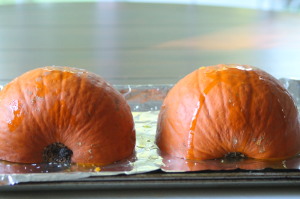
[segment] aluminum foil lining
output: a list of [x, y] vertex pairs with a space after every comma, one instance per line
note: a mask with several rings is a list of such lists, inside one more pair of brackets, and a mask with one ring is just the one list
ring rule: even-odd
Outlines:
[[[20, 183], [29, 182], [69, 181], [96, 176], [110, 176], [123, 174], [128, 175], [151, 172], [151, 171], [174, 172], [184, 172], [214, 170], [216, 171], [242, 169], [251, 171], [254, 170], [260, 170], [268, 168], [275, 169], [300, 169], [300, 156], [295, 157], [287, 160], [279, 161], [266, 161], [250, 159], [244, 159], [234, 160], [223, 159], [200, 161], [196, 161], [186, 160], [169, 156], [161, 156], [155, 143], [156, 125], [160, 107], [163, 100], [172, 86], [173, 85], [117, 85], [116, 87], [124, 96], [128, 102], [131, 108], [135, 123], [137, 141], [134, 155], [125, 160], [106, 166], [90, 165], [81, 165], [77, 164], [67, 165], [35, 164], [22, 164], [0, 161], [0, 185], [12, 185]], [[291, 93], [299, 110], [300, 106], [300, 80], [286, 79], [280, 79], [283, 84]]]

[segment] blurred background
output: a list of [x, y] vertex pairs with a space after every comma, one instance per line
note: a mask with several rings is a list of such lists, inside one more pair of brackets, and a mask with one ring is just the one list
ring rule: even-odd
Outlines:
[[179, 79], [201, 66], [213, 65], [221, 63], [233, 63], [254, 65], [272, 74], [277, 78], [300, 78], [300, 0], [249, 0], [245, 1], [231, 0], [114, 0], [107, 1], [94, 0], [0, 0], [0, 82], [6, 82], [27, 71], [35, 68], [50, 65], [72, 66], [89, 70], [102, 76], [113, 84], [175, 84]]
[[0, 4], [31, 3], [60, 3], [67, 2], [71, 3], [78, 2], [109, 2], [107, 1], [114, 2], [134, 2], [153, 3], [186, 4], [206, 5], [213, 6], [223, 6], [230, 7], [249, 8], [253, 9], [274, 10], [281, 10], [298, 11], [300, 4], [300, 0], [249, 0], [245, 1], [231, 0], [0, 0]]

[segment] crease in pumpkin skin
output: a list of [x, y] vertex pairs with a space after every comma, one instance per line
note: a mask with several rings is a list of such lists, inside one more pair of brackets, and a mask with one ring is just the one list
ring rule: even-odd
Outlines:
[[[199, 70], [201, 69], [198, 69], [196, 74], [198, 82], [197, 80], [197, 83], [198, 89], [200, 92], [198, 99], [198, 101], [192, 117], [188, 134], [187, 147], [187, 156], [186, 154], [187, 159], [195, 159], [194, 152], [194, 140], [196, 124], [198, 116], [203, 105], [205, 99], [201, 92], [200, 87], [198, 81], [199, 83]], [[202, 100], [203, 102], [201, 102]]]
[[[205, 102], [205, 98], [206, 96], [210, 91], [213, 88], [218, 84], [218, 82], [217, 80], [213, 80], [213, 81], [209, 83], [203, 91], [202, 92], [200, 88], [198, 89], [200, 92], [197, 104], [193, 115], [192, 118], [189, 130], [188, 136], [187, 155], [187, 159], [195, 159], [194, 150], [194, 141], [195, 131], [197, 124], [197, 120], [200, 112]], [[199, 83], [199, 73], [198, 71], [202, 69], [198, 69], [196, 74], [198, 79], [197, 84], [199, 88], [199, 86], [198, 81]]]
[[[54, 113], [59, 113], [54, 117], [58, 118], [54, 121], [57, 127], [56, 134], [58, 134], [58, 139], [56, 139], [56, 142], [61, 143], [63, 143], [67, 148], [71, 150], [73, 156], [74, 156], [73, 151], [76, 152], [76, 148], [81, 147], [79, 148], [86, 147], [86, 146], [84, 142], [82, 142], [82, 136], [81, 138], [77, 137], [75, 145], [70, 143], [71, 142], [66, 143], [66, 140], [69, 140], [68, 135], [69, 134], [63, 133], [58, 133], [61, 132], [68, 132], [70, 127], [73, 126], [76, 122], [77, 124], [76, 114], [73, 113], [72, 108], [68, 107], [64, 98], [67, 97], [67, 98], [72, 97], [76, 100], [76, 96], [64, 96], [62, 91], [65, 91], [66, 84], [70, 84], [70, 82], [68, 82], [68, 77], [71, 77], [73, 74], [67, 71], [63, 70], [59, 72], [59, 76], [61, 85], [59, 86], [60, 90], [53, 93], [55, 96], [55, 93], [59, 93], [59, 94], [56, 101], [53, 105], [48, 111]], [[80, 74], [77, 79], [77, 80], [82, 81], [78, 84], [76, 83], [77, 86], [79, 86], [74, 89], [79, 94], [82, 89], [82, 82], [84, 78], [80, 78]], [[90, 154], [89, 160], [93, 159], [92, 153], [92, 149], [87, 149], [89, 150], [86, 150], [88, 154]], [[67, 115], [70, 120], [66, 121], [61, 119]], [[75, 130], [80, 132], [80, 129]], [[68, 125], [68, 124], [72, 124], [72, 125]], [[72, 156], [71, 160], [73, 160]]]
[[[266, 135], [265, 131], [268, 125], [264, 125], [265, 128], [263, 129], [259, 129], [258, 131], [259, 133], [253, 138], [254, 137], [248, 138], [248, 140], [247, 145], [245, 145], [245, 147], [251, 145], [258, 149], [258, 153], [263, 156], [265, 156], [261, 154], [264, 154], [266, 151]], [[277, 109], [275, 108], [274, 107], [274, 101], [272, 101], [272, 103], [269, 114], [267, 115], [272, 115], [274, 114], [273, 112]], [[276, 140], [278, 138], [272, 138], [271, 141], [269, 137], [268, 142], [269, 140], [268, 145], [271, 145], [272, 140]], [[275, 102], [280, 105], [282, 112], [282, 105], [279, 101], [279, 99], [276, 99]], [[268, 89], [274, 97], [276, 97], [276, 93], [275, 95], [270, 88], [269, 86]], [[266, 80], [260, 77], [258, 77], [259, 81], [266, 81]], [[253, 84], [253, 78], [250, 78], [251, 84]], [[252, 143], [250, 142], [249, 144], [249, 140], [253, 142]], [[251, 157], [254, 158], [259, 158], [257, 157]], [[252, 131], [254, 131], [252, 126]], [[276, 133], [275, 135], [277, 135]], [[251, 87], [252, 89], [252, 86]], [[252, 102], [252, 99], [251, 100]]]
[[[243, 142], [242, 144], [243, 148], [239, 151], [241, 152], [246, 156], [244, 157], [253, 158], [254, 158], [251, 151], [251, 148], [256, 149], [254, 148], [260, 147], [259, 152], [259, 153], [263, 153], [265, 150], [265, 146], [261, 144], [264, 139], [264, 134], [261, 138], [261, 135], [259, 134], [260, 138], [257, 138], [257, 134], [254, 135], [253, 132], [258, 132], [257, 131], [257, 127], [253, 127], [253, 125], [248, 125], [244, 128], [249, 132], [253, 133], [249, 133], [243, 134], [247, 136], [246, 137], [242, 136], [242, 140]], [[247, 82], [247, 85], [251, 85], [246, 88], [250, 89], [247, 92], [247, 101], [246, 105], [248, 110], [252, 111], [253, 104], [256, 100], [252, 99], [256, 97], [255, 91], [253, 91], [253, 88], [256, 83], [254, 82], [253, 81], [256, 76], [256, 71], [254, 70], [244, 70], [245, 77], [245, 82]], [[252, 120], [254, 119], [249, 118], [249, 114], [244, 113], [243, 116], [247, 122], [249, 124], [253, 124]], [[260, 140], [260, 145], [254, 144], [253, 146], [253, 140], [257, 140], [258, 139]], [[259, 132], [263, 132], [265, 129], [261, 130]], [[243, 132], [245, 131], [244, 129]], [[247, 152], [249, 153], [244, 153]]]
[[[265, 147], [266, 142], [265, 141], [266, 135], [265, 131], [268, 125], [264, 125], [264, 128], [262, 129], [258, 129], [255, 131], [259, 132], [253, 137], [247, 139], [249, 139], [247, 143], [247, 145], [251, 146], [258, 151], [259, 155], [264, 154], [262, 153], [266, 152], [266, 145]], [[273, 108], [273, 104], [269, 110], [271, 110], [270, 111], [268, 115], [273, 115], [274, 110], [277, 110]], [[257, 158], [259, 157], [249, 156], [252, 158]], [[251, 141], [249, 144], [249, 140]], [[270, 141], [268, 144], [270, 145]], [[248, 150], [249, 152], [249, 149], [245, 149]], [[268, 123], [267, 121], [266, 123]]]
[[[35, 86], [35, 91], [33, 91], [34, 98], [35, 100], [40, 102], [43, 106], [43, 109], [48, 111], [49, 109], [49, 107], [47, 101], [44, 99], [50, 94], [50, 90], [44, 85], [46, 84], [45, 80], [45, 76], [49, 75], [52, 73], [50, 72], [47, 74], [41, 72], [38, 76], [35, 81], [36, 85]], [[42, 130], [44, 125], [47, 126], [47, 123], [50, 121], [43, 120], [45, 119], [40, 120], [36, 114], [32, 114], [34, 117], [36, 121], [36, 125], [37, 123], [39, 127], [39, 131], [41, 131]], [[48, 135], [51, 141], [52, 139], [53, 141], [53, 135]], [[39, 121], [43, 121], [43, 124], [39, 124], [41, 123]], [[45, 139], [47, 139], [46, 137]]]
[[[60, 82], [60, 86], [55, 87], [60, 89], [54, 90], [50, 90], [52, 91], [47, 94], [57, 98], [56, 99], [52, 104], [46, 104], [48, 105], [47, 109], [49, 112], [54, 114], [53, 118], [57, 118], [53, 121], [58, 129], [54, 132], [59, 135], [55, 137], [59, 137], [54, 141], [56, 142], [60, 142], [64, 143], [65, 139], [62, 133], [58, 133], [62, 131], [68, 131], [69, 126], [71, 125], [67, 125], [67, 128], [65, 128], [65, 123], [74, 123], [74, 119], [75, 118], [71, 117], [71, 121], [66, 121], [62, 118], [67, 115], [65, 114], [70, 115], [67, 105], [66, 101], [63, 98], [64, 85], [65, 85], [67, 79], [72, 77], [72, 72], [67, 71], [62, 69], [57, 71], [56, 69], [50, 70], [48, 69], [50, 68], [46, 68], [46, 69], [49, 74], [54, 73], [53, 75], [57, 75], [56, 79], [59, 78], [58, 82]], [[73, 84], [76, 85], [78, 84]]]
[[[252, 138], [251, 137], [252, 134], [246, 134], [247, 137], [244, 137], [245, 133], [244, 134], [245, 130], [239, 130], [239, 136], [238, 140], [240, 140], [240, 142], [235, 144], [237, 146], [234, 148], [233, 145], [230, 147], [234, 149], [231, 153], [240, 153], [246, 157], [249, 157], [248, 154], [245, 154], [245, 151], [250, 151], [246, 148], [248, 148], [251, 146], [251, 142], [250, 142]], [[243, 80], [246, 82], [250, 82], [251, 86], [253, 83], [252, 84], [252, 79], [250, 76], [255, 72], [250, 68], [239, 66], [234, 69], [235, 70], [237, 70], [244, 71], [244, 72], [246, 79]], [[251, 90], [247, 92], [249, 97], [247, 97], [248, 101], [246, 104], [247, 107], [248, 105], [248, 109], [251, 109], [253, 100], [252, 101], [253, 95], [252, 86], [249, 87]], [[243, 117], [245, 121], [250, 121], [250, 120], [247, 113], [246, 115], [242, 108], [241, 110], [238, 111], [241, 113], [242, 119]], [[239, 99], [239, 95], [237, 95], [234, 100], [237, 105], [237, 107], [242, 107], [241, 101], [237, 99]], [[253, 126], [250, 126], [250, 131], [248, 125], [246, 125], [249, 122], [245, 122], [246, 127], [242, 127], [248, 129], [247, 131], [255, 132]], [[241, 83], [233, 86], [239, 86], [244, 85]], [[235, 143], [236, 142], [232, 140], [234, 142], [231, 144]], [[242, 146], [242, 148], [240, 147], [238, 146]], [[234, 104], [229, 104], [232, 105]]]
[[[281, 104], [285, 102], [281, 102], [282, 101], [278, 98], [272, 102], [276, 104], [272, 106], [279, 106], [280, 108], [280, 110], [282, 114], [279, 114], [283, 117], [280, 119], [282, 119], [284, 127], [282, 128], [285, 129], [288, 124], [286, 116], [287, 115], [287, 111], [282, 108], [287, 106], [283, 106], [283, 104]], [[277, 133], [274, 135], [278, 137], [272, 137], [272, 139], [269, 138], [268, 141], [268, 145], [273, 145], [274, 140], [277, 140], [281, 138], [282, 140], [282, 135], [283, 133], [285, 137], [289, 136], [286, 134], [289, 133], [285, 130], [285, 132], [283, 132], [280, 134]], [[276, 96], [277, 95], [272, 92], [272, 89], [270, 89], [272, 95]], [[287, 148], [288, 147], [289, 147], [288, 143], [285, 142]], [[290, 155], [285, 154], [286, 157], [290, 157]], [[272, 108], [272, 111], [276, 109], [274, 108]]]
[[[205, 150], [207, 151], [200, 150], [201, 154], [203, 154], [207, 156], [211, 156], [211, 154], [225, 154], [224, 149], [219, 147], [218, 143], [222, 142], [221, 133], [212, 134], [210, 133], [205, 133], [207, 134], [202, 134], [202, 136], [206, 136], [205, 140], [209, 140], [210, 142], [205, 144], [207, 144], [214, 147], [211, 148], [214, 150]], [[212, 117], [210, 113], [209, 107], [214, 106], [212, 105], [214, 104], [210, 101], [206, 101], [206, 106], [204, 106], [204, 111], [206, 111], [206, 112], [205, 116], [207, 120], [209, 120], [208, 124], [213, 124], [215, 121]], [[209, 128], [210, 129], [215, 132], [222, 132], [222, 128], [218, 127], [220, 126], [210, 125]], [[215, 88], [219, 90], [220, 90], [221, 87], [219, 86]], [[211, 105], [208, 105], [209, 102], [213, 104]], [[212, 147], [204, 147], [208, 149]], [[221, 157], [223, 155], [218, 155], [218, 157]], [[208, 135], [208, 139], [207, 137]], [[216, 150], [217, 148], [217, 152]], [[216, 136], [218, 137], [215, 137]]]
[[[225, 82], [223, 81], [222, 80], [221, 74], [220, 72], [225, 70], [229, 70], [225, 67], [227, 66], [223, 66], [222, 68], [218, 68], [213, 71], [214, 72], [209, 72], [207, 73], [210, 78], [215, 79], [213, 78], [221, 80], [221, 84], [220, 82], [218, 82], [219, 86], [215, 87], [218, 89], [218, 93], [221, 95], [221, 99], [224, 99], [225, 99], [224, 95], [224, 91], [222, 82]], [[217, 130], [215, 126], [214, 128], [215, 132], [219, 132], [217, 133], [216, 133], [218, 138], [221, 143], [222, 141], [227, 139], [227, 138], [223, 136], [228, 134], [226, 133], [222, 133], [225, 131], [227, 132], [229, 130], [222, 127], [219, 127]], [[218, 153], [220, 154], [224, 154], [229, 150], [222, 148], [220, 148], [216, 143], [218, 142], [211, 142], [210, 145], [214, 145], [215, 150], [217, 147], [218, 149]], [[216, 154], [216, 150], [208, 152], [211, 154]], [[225, 107], [225, 101], [223, 100], [222, 103], [222, 107]], [[221, 117], [221, 118], [225, 118], [225, 112], [223, 112], [223, 114]], [[207, 140], [214, 140], [215, 138], [216, 137], [212, 138], [211, 137]], [[211, 118], [211, 123], [214, 123], [215, 121], [214, 122]], [[224, 155], [220, 155], [219, 157], [223, 156]], [[207, 134], [210, 135], [212, 134]]]
[[[246, 87], [249, 89], [246, 93], [247, 93], [247, 98], [245, 106], [248, 107], [244, 110], [252, 110], [253, 105], [252, 104], [254, 100], [252, 98], [256, 96], [253, 93], [253, 86], [252, 77], [251, 75], [256, 72], [255, 71], [251, 69], [252, 70], [244, 70], [245, 67], [240, 67], [239, 69], [243, 71], [244, 71], [245, 77], [245, 85], [250, 85]], [[245, 154], [245, 151], [251, 151], [247, 148], [251, 148], [252, 144], [251, 142], [253, 138], [253, 133], [244, 133], [242, 137], [242, 138], [247, 141], [243, 141], [247, 143], [241, 143], [241, 146], [243, 146], [240, 151], [242, 153], [247, 157], [250, 157], [249, 154]], [[243, 117], [244, 117], [248, 124], [246, 127], [243, 131], [244, 132], [246, 131], [255, 132], [253, 125], [248, 125], [253, 123], [248, 121], [252, 120], [249, 118], [249, 114], [241, 110]], [[245, 134], [248, 137], [244, 137]]]
[[[229, 135], [228, 133], [218, 133], [220, 134], [218, 137], [222, 139], [223, 140], [228, 140], [228, 145], [227, 147], [222, 149], [219, 153], [224, 155], [225, 156], [227, 155], [226, 151], [232, 151], [232, 153], [240, 153], [240, 151], [245, 151], [239, 149], [239, 144], [240, 146], [239, 140], [237, 137], [233, 137], [232, 134], [230, 134], [229, 138], [228, 136], [222, 138], [222, 136], [220, 137], [220, 135]], [[222, 82], [228, 85], [231, 85], [230, 79], [227, 79], [227, 76], [223, 77], [220, 76], [220, 72], [231, 69], [230, 67], [226, 66], [222, 67], [217, 70], [212, 72], [208, 72], [208, 74], [207, 76], [213, 79], [218, 79]], [[229, 103], [229, 105], [235, 106], [235, 99], [229, 99], [228, 102], [223, 101], [223, 106], [226, 107], [228, 107], [227, 103]], [[246, 72], [251, 70], [253, 70], [246, 67], [237, 67], [239, 68], [234, 68], [232, 69], [238, 70], [242, 70]], [[225, 89], [221, 89], [221, 95], [224, 96], [223, 91]], [[223, 84], [222, 85], [221, 83], [220, 88], [222, 88]], [[232, 133], [231, 131], [227, 129], [227, 131], [229, 131]], [[221, 98], [225, 99], [224, 97]]]
[[[224, 157], [232, 158], [236, 158], [243, 157], [245, 156], [244, 152], [245, 151], [238, 146], [244, 145], [241, 143], [244, 140], [242, 135], [243, 131], [241, 127], [237, 126], [236, 129], [229, 129], [230, 134], [226, 133], [229, 135], [227, 148]], [[233, 118], [242, 111], [240, 110], [236, 111], [236, 107], [240, 107], [239, 101], [238, 100], [237, 93], [230, 93], [229, 96], [230, 96], [226, 102], [225, 101], [226, 105], [225, 106], [228, 110], [228, 122], [231, 123], [232, 121], [236, 121], [238, 119]], [[231, 90], [235, 91], [241, 84], [239, 81], [236, 85], [234, 74], [234, 70], [231, 74], [227, 75], [226, 76], [228, 83], [229, 87], [232, 87], [232, 89], [228, 89], [228, 92], [232, 91]], [[241, 114], [239, 118], [243, 124], [244, 116]], [[239, 67], [235, 68], [239, 70], [244, 70], [244, 68], [237, 68]], [[231, 83], [230, 79], [234, 80]], [[242, 82], [244, 80], [238, 80]]]
[[[74, 143], [76, 144], [70, 144], [70, 149], [74, 151], [74, 157], [79, 155], [75, 153], [79, 150], [74, 149], [79, 147], [83, 149], [84, 147], [84, 153], [87, 154], [88, 158], [89, 161], [95, 158], [93, 154], [97, 152], [94, 152], [100, 149], [96, 149], [102, 146], [98, 142], [90, 145], [84, 142], [85, 138], [81, 136], [82, 137], [77, 137], [76, 141]], [[86, 83], [87, 84], [94, 83], [89, 81], [89, 74], [86, 72], [84, 72], [80, 74], [83, 77], [78, 78], [80, 82], [78, 88], [76, 88], [78, 94], [79, 93], [84, 93], [83, 87], [84, 88]], [[77, 129], [76, 131], [81, 132], [85, 132], [89, 131], [89, 129], [93, 128], [93, 125], [91, 126], [84, 125], [83, 127]], [[69, 111], [69, 114], [72, 116], [70, 122], [73, 123], [77, 123], [76, 113], [72, 112], [74, 111]], [[94, 114], [94, 110], [89, 108], [89, 106], [84, 110], [88, 116], [89, 117], [90, 117]], [[101, 99], [105, 97], [105, 93], [103, 92], [101, 96], [98, 97], [99, 101], [101, 101]], [[74, 95], [75, 102], [76, 100], [75, 104], [80, 104], [83, 102], [81, 101], [77, 101], [77, 98]], [[72, 158], [73, 162], [78, 162], [76, 161]], [[66, 129], [67, 132], [70, 129]], [[97, 125], [101, 125], [103, 124], [99, 124]], [[70, 127], [70, 125], [67, 126]], [[84, 135], [86, 134], [81, 134]]]
[[[221, 82], [219, 88], [219, 92], [221, 96], [222, 102], [221, 108], [222, 107], [226, 107], [226, 105], [228, 102], [226, 98], [225, 99], [226, 94], [224, 94], [224, 93], [226, 89], [224, 89], [224, 84], [222, 84], [227, 82], [225, 81], [223, 81], [220, 71], [228, 70], [226, 67], [227, 66], [223, 66], [222, 70], [221, 69], [217, 70], [213, 76], [210, 77], [212, 78], [216, 78], [221, 80]], [[224, 140], [228, 140], [228, 138], [229, 132], [228, 134], [229, 129], [227, 128], [224, 129], [224, 126], [222, 129], [218, 134], [221, 138], [221, 142], [224, 142]], [[222, 150], [220, 153], [222, 157], [226, 156], [229, 150], [227, 145], [225, 148], [223, 145]], [[224, 111], [222, 111], [222, 115], [221, 118], [226, 118], [226, 112]], [[221, 158], [220, 156], [219, 158]]]
[[[46, 137], [40, 139], [51, 140], [50, 142], [44, 143], [45, 146], [43, 150], [44, 150], [43, 154], [44, 154], [47, 148], [52, 147], [57, 145], [54, 144], [61, 143], [65, 143], [60, 139], [62, 138], [56, 138], [55, 134], [61, 130], [61, 125], [63, 124], [59, 124], [60, 118], [59, 119], [59, 114], [56, 113], [60, 113], [60, 108], [62, 103], [64, 107], [65, 101], [61, 102], [60, 100], [54, 102], [54, 104], [52, 103], [46, 102], [44, 99], [44, 105], [47, 112], [55, 114], [50, 118], [57, 118], [52, 120], [54, 121], [45, 121], [44, 123], [47, 127], [49, 122], [51, 123], [55, 122], [58, 128], [51, 133], [47, 133]], [[50, 80], [45, 81], [45, 73], [47, 72], [47, 75], [53, 74], [56, 78], [58, 75], [61, 79], [62, 75], [62, 72], [56, 73], [55, 71], [43, 71], [41, 74], [41, 80], [37, 87], [39, 88], [36, 93], [36, 97], [41, 98], [48, 98], [50, 95], [57, 98], [58, 99], [60, 95], [60, 91], [62, 90], [54, 90], [50, 88], [46, 88], [48, 84], [56, 83], [54, 82], [48, 81]], [[36, 120], [36, 121], [41, 119], [37, 118], [34, 113], [34, 116]], [[67, 145], [67, 149], [69, 149]], [[43, 96], [40, 95], [43, 94]], [[39, 124], [39, 122], [36, 123]], [[40, 79], [35, 79], [38, 80]]]
[[[271, 139], [270, 141], [270, 136], [266, 135], [265, 131], [268, 127], [268, 125], [265, 125], [265, 129], [260, 129], [258, 138], [257, 136], [256, 139], [255, 144], [258, 149], [258, 151], [259, 155], [264, 154], [266, 151], [267, 144], [270, 145], [272, 145], [272, 140], [277, 140], [277, 138], [273, 137], [274, 136], [279, 135], [275, 133], [274, 134]], [[281, 112], [282, 111], [283, 111], [281, 103], [280, 104], [278, 97], [275, 101], [275, 105], [273, 100], [272, 101], [269, 115], [273, 115], [275, 113], [272, 113], [276, 110], [276, 104], [278, 104], [279, 104]], [[276, 97], [276, 96], [272, 91], [272, 90], [268, 85], [268, 92], [269, 90], [271, 94], [273, 99], [274, 99], [273, 97], [277, 98]], [[266, 81], [266, 80], [260, 77], [259, 76], [259, 81]], [[267, 141], [269, 142], [266, 142]]]
[[[228, 102], [229, 103], [233, 103], [232, 102], [229, 98], [229, 101], [225, 98], [226, 94], [224, 94], [225, 89], [224, 88], [225, 85], [230, 85], [230, 80], [228, 81], [222, 74], [222, 73], [224, 70], [228, 70], [231, 68], [226, 65], [221, 68], [218, 68], [218, 69], [211, 72], [208, 72], [207, 75], [210, 78], [215, 80], [216, 81], [220, 81], [218, 86], [220, 95], [223, 100], [222, 101], [222, 107], [227, 107]], [[232, 138], [233, 137], [232, 134], [227, 133], [230, 132], [230, 129], [225, 129], [221, 127], [221, 128], [218, 132], [218, 137], [220, 140], [220, 142], [224, 142], [224, 140], [230, 145], [233, 143]], [[215, 149], [218, 149], [218, 154], [220, 155], [214, 155], [213, 159], [214, 158], [220, 158], [224, 157], [229, 154], [228, 153], [229, 149], [233, 147], [227, 145], [225, 148], [224, 146], [221, 148], [218, 146], [215, 147]], [[223, 113], [222, 118], [226, 118], [226, 113], [225, 111], [221, 112]], [[216, 154], [216, 151], [210, 151], [210, 154]], [[211, 138], [210, 138], [209, 140], [215, 140]], [[234, 145], [236, 146], [239, 144], [237, 143]]]
[[[58, 114], [56, 124], [57, 125], [61, 127], [63, 124], [60, 123], [65, 121], [62, 120], [64, 114], [62, 110], [63, 110], [62, 106], [65, 106], [66, 102], [63, 100], [62, 95], [64, 88], [65, 78], [64, 80], [63, 74], [61, 71], [59, 74], [59, 80], [60, 84], [59, 89], [61, 89], [57, 92], [59, 93], [58, 97], [58, 101], [56, 102], [58, 107], [57, 108], [57, 112]], [[64, 142], [64, 139], [63, 141], [60, 135], [59, 140], [60, 142]], [[67, 147], [69, 147], [68, 145]]]
[[[271, 145], [272, 145], [272, 140], [276, 140], [279, 138], [275, 138], [273, 137], [270, 141], [270, 138], [267, 138], [265, 131], [268, 125], [262, 125], [265, 127], [262, 129], [256, 129], [257, 132], [259, 132], [258, 134], [254, 135], [255, 137], [248, 135], [246, 144], [244, 146], [244, 150], [246, 151], [250, 151], [249, 148], [250, 146], [254, 148], [257, 148], [259, 154], [263, 154], [267, 151], [267, 147]], [[283, 120], [287, 120], [285, 118], [286, 116], [283, 109], [282, 108], [283, 107], [279, 99], [274, 99], [276, 100], [272, 102], [271, 108], [269, 108], [269, 112], [270, 111], [267, 115], [271, 115], [275, 113], [272, 112], [278, 109], [274, 108], [272, 107], [274, 107], [273, 103], [275, 102], [276, 103], [281, 107], [281, 110], [284, 116], [283, 115]], [[252, 73], [247, 76], [250, 80], [251, 85], [253, 85], [253, 76], [255, 72], [253, 71]], [[256, 80], [259, 81], [269, 82], [266, 80], [268, 79], [261, 78], [263, 77], [258, 76]], [[276, 94], [273, 93], [271, 88], [269, 87], [268, 86], [268, 90], [272, 92], [270, 93], [276, 98]], [[251, 97], [250, 102], [254, 101], [252, 99], [254, 95], [252, 93]], [[251, 131], [253, 132], [254, 130], [253, 126], [251, 126]], [[257, 157], [250, 157], [253, 158], [259, 158]], [[253, 86], [250, 86], [251, 90]], [[268, 139], [268, 142], [266, 142], [266, 139]], [[250, 104], [251, 106], [249, 107], [252, 107], [252, 104]], [[263, 157], [264, 155], [260, 156]], [[253, 75], [252, 76], [252, 77], [249, 76]], [[250, 92], [253, 93], [253, 91]], [[279, 134], [274, 134], [277, 135]]]
[[[27, 96], [26, 94], [22, 93], [24, 98], [26, 99], [27, 104], [30, 104], [38, 108], [34, 109], [35, 111], [30, 113], [32, 118], [34, 119], [35, 125], [36, 123], [39, 130], [36, 132], [41, 132], [40, 134], [36, 135], [32, 138], [32, 143], [30, 144], [37, 145], [41, 145], [42, 142], [45, 148], [41, 150], [45, 150], [49, 143], [48, 144], [47, 140], [52, 140], [53, 144], [55, 142], [54, 138], [54, 134], [52, 133], [43, 134], [42, 132], [44, 131], [44, 126], [47, 126], [48, 121], [47, 121], [40, 117], [41, 111], [38, 107], [42, 105], [42, 109], [43, 109], [47, 110], [45, 108], [47, 104], [45, 99], [49, 93], [49, 89], [47, 89], [47, 93], [44, 92], [36, 89], [32, 91], [30, 95], [29, 95], [29, 99], [25, 98]], [[37, 83], [40, 84], [40, 89], [44, 89], [46, 87], [45, 85], [44, 76], [40, 73], [37, 78], [36, 77], [35, 82], [39, 82]], [[39, 91], [45, 94], [43, 97], [39, 95]], [[41, 151], [41, 158], [43, 158], [43, 155], [44, 151]], [[26, 88], [26, 87], [21, 89], [22, 91], [27, 89]]]
[[[65, 70], [63, 67], [58, 73], [59, 73], [59, 79], [60, 77], [59, 83], [60, 81], [60, 87], [59, 85], [60, 90], [58, 92], [57, 102], [55, 102], [56, 107], [58, 115], [57, 114], [57, 119], [55, 122], [58, 127], [59, 130], [57, 132], [59, 135], [59, 141], [63, 142], [64, 143], [66, 138], [64, 138], [64, 133], [58, 133], [61, 131], [65, 132], [68, 131], [69, 127], [73, 125], [76, 121], [76, 119], [74, 117], [70, 108], [66, 102], [64, 95], [66, 91], [65, 86], [68, 82], [67, 81], [71, 76], [72, 78], [72, 71]], [[64, 115], [68, 115], [69, 121], [65, 121], [63, 118], [66, 116]], [[67, 128], [65, 127], [65, 123], [69, 123], [70, 125], [67, 124]], [[76, 86], [78, 85], [74, 83], [73, 85], [77, 85]], [[76, 90], [78, 91], [77, 87]], [[71, 96], [66, 96], [69, 97]]]

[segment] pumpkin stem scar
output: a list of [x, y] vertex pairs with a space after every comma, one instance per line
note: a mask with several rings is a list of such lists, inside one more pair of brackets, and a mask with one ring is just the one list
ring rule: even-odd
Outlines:
[[225, 159], [230, 160], [240, 160], [245, 159], [247, 158], [245, 154], [238, 152], [229, 152], [231, 153], [227, 153], [224, 157]]
[[70, 164], [71, 162], [71, 158], [73, 154], [72, 150], [71, 150], [66, 146], [64, 144], [57, 142], [47, 146], [44, 148], [43, 157], [43, 162], [49, 163], [62, 164]]

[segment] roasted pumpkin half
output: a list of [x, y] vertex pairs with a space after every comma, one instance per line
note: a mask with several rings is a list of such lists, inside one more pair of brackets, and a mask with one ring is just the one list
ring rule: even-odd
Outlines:
[[85, 70], [68, 67], [61, 67], [49, 66], [35, 69], [27, 72], [15, 79], [4, 87], [0, 94], [0, 159], [13, 162], [26, 163], [36, 163], [47, 162], [62, 163], [66, 162], [108, 164], [128, 157], [134, 153], [135, 141], [135, 132], [133, 119], [130, 108], [121, 94], [111, 86], [101, 77]]
[[202, 67], [194, 71], [183, 78], [170, 90], [162, 105], [158, 120], [156, 142], [162, 154], [166, 153], [174, 156], [186, 159], [197, 160], [214, 159], [226, 156], [237, 154], [244, 157], [273, 160], [286, 158], [297, 155], [300, 150], [300, 136], [298, 114], [295, 104], [291, 96], [288, 92], [280, 83], [280, 82], [269, 74], [257, 68], [247, 65], [223, 64], [212, 66]]

